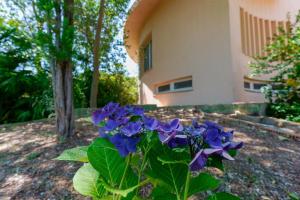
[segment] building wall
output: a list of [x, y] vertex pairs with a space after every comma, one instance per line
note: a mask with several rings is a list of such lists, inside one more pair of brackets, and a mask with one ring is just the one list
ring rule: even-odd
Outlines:
[[[175, 105], [212, 104], [239, 102], [265, 102], [264, 95], [258, 92], [251, 92], [244, 89], [244, 80], [251, 74], [248, 66], [252, 56], [263, 53], [263, 46], [270, 42], [274, 33], [278, 33], [277, 29], [280, 25], [287, 29], [287, 13], [290, 13], [292, 23], [300, 7], [300, 0], [161, 0], [155, 10], [146, 21], [139, 35], [141, 45], [152, 36], [153, 54], [153, 68], [149, 71], [141, 74], [140, 100], [142, 104], [156, 104], [160, 106]], [[156, 86], [162, 83], [187, 76], [193, 76], [193, 91], [159, 94], [154, 93]], [[270, 76], [264, 76], [254, 77], [253, 83], [269, 80]]]
[[[235, 74], [232, 73], [232, 69], [230, 41], [229, 8], [228, 0], [162, 0], [145, 24], [140, 34], [140, 46], [150, 36], [152, 37], [153, 53], [153, 67], [151, 70], [141, 74], [141, 103], [146, 104], [156, 104], [160, 106], [175, 105], [209, 104], [230, 103], [234, 102], [234, 94], [233, 87]], [[188, 92], [181, 92], [162, 94], [155, 94], [155, 87], [160, 83], [188, 76], [193, 76], [193, 90]]]
[[[248, 76], [250, 73], [248, 66], [249, 61], [251, 61], [251, 56], [258, 54], [263, 55], [261, 44], [267, 44], [272, 38], [272, 32], [277, 34], [277, 27], [284, 23], [286, 27], [287, 18], [287, 14], [290, 13], [292, 22], [293, 22], [297, 13], [300, 8], [300, 0], [229, 0], [230, 16], [231, 42], [231, 49], [233, 73], [235, 74], [234, 79], [234, 100], [237, 102], [261, 102], [265, 101], [264, 96], [259, 93], [245, 91], [243, 84], [244, 80], [244, 76]], [[240, 28], [246, 25], [241, 22], [241, 8], [248, 13], [248, 17], [252, 15], [252, 21], [248, 20], [247, 25], [249, 37], [248, 44], [248, 48], [243, 45], [242, 41], [244, 41], [245, 34], [242, 33], [243, 29]], [[258, 80], [268, 80], [270, 76], [253, 77]], [[263, 20], [260, 25], [259, 19]], [[257, 21], [257, 25], [255, 22], [255, 17]]]

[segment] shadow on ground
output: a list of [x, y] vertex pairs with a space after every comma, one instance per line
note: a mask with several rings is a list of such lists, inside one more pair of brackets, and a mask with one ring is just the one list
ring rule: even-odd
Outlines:
[[[0, 126], [0, 199], [83, 199], [83, 197], [77, 194], [72, 187], [72, 178], [75, 172], [80, 166], [80, 164], [51, 160], [56, 157], [65, 149], [71, 148], [80, 145], [88, 145], [97, 135], [97, 130], [93, 127], [85, 120], [79, 120], [77, 123], [77, 133], [75, 138], [70, 142], [63, 144], [58, 144], [55, 135], [53, 134], [54, 126], [52, 122], [38, 122], [8, 126]], [[226, 173], [224, 174], [212, 170], [212, 172], [224, 180], [228, 184], [223, 184], [220, 190], [225, 190], [237, 194], [244, 199], [288, 199], [288, 193], [292, 192], [296, 192], [300, 193], [300, 145], [298, 141], [279, 139], [277, 135], [273, 135], [267, 132], [259, 132], [249, 129], [241, 129], [234, 127], [239, 132], [236, 132], [236, 141], [245, 141], [245, 146], [237, 157], [235, 162], [226, 162]]]

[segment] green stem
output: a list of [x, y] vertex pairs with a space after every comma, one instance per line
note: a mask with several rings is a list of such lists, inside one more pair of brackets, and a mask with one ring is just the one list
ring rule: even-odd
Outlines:
[[[146, 158], [150, 148], [147, 147], [147, 148], [143, 157], [143, 158], [142, 162], [141, 167], [138, 173], [138, 184], [140, 184], [142, 173], [144, 171], [146, 160]], [[139, 190], [137, 188], [136, 193], [137, 196]]]
[[184, 196], [183, 200], [187, 200], [188, 198], [188, 194], [190, 182], [190, 171], [188, 170], [186, 181], [185, 186]]
[[[119, 189], [122, 189], [123, 183], [125, 179], [128, 169], [128, 168], [130, 164], [132, 154], [131, 153], [127, 159], [126, 166], [124, 171], [123, 174], [119, 187]], [[122, 198], [120, 197], [120, 196], [116, 198], [118, 199]]]

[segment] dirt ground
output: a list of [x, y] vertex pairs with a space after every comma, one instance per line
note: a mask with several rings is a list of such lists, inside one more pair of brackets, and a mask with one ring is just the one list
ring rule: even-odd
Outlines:
[[[57, 143], [55, 135], [53, 134], [54, 126], [52, 122], [45, 121], [5, 126], [0, 126], [0, 200], [13, 199], [47, 199], [51, 200], [58, 199], [85, 199], [76, 193], [72, 187], [72, 177], [81, 164], [58, 161], [51, 160], [56, 157], [65, 149], [74, 147], [80, 145], [88, 145], [97, 135], [97, 130], [85, 119], [77, 120], [77, 133], [75, 138], [70, 142], [63, 144]], [[235, 161], [226, 162], [226, 173], [221, 175], [216, 172], [223, 179], [224, 183], [220, 189], [237, 194], [243, 199], [249, 200], [256, 199], [289, 199], [289, 193], [296, 193], [300, 194], [300, 142], [289, 139], [281, 138], [266, 132], [258, 132], [254, 130], [240, 130], [235, 127], [236, 131], [236, 141], [245, 141], [245, 146], [240, 152]]]

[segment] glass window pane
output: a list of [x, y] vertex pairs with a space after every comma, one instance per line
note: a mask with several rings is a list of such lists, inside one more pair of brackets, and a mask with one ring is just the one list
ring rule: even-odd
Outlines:
[[150, 41], [145, 47], [143, 50], [144, 56], [143, 54], [144, 58], [144, 71], [147, 71], [152, 68], [152, 42]]
[[266, 84], [254, 83], [254, 86], [253, 86], [255, 90], [259, 90], [263, 87], [267, 85]]
[[191, 88], [192, 86], [192, 80], [186, 80], [188, 81], [183, 81], [174, 83], [174, 88], [176, 91], [176, 89]]
[[163, 92], [170, 91], [170, 84], [166, 84], [168, 85], [159, 86], [158, 88], [158, 92]]
[[250, 83], [248, 82], [244, 82], [244, 88], [249, 89], [250, 89]]

